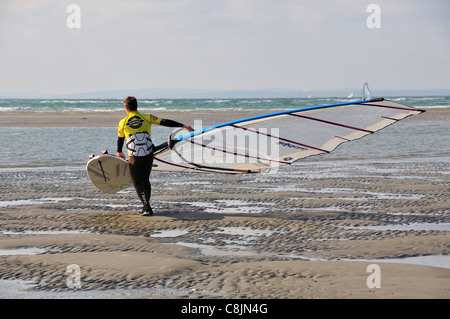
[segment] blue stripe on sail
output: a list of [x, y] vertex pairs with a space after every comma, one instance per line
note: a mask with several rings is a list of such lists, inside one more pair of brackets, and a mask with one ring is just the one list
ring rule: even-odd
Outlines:
[[282, 111], [278, 112], [251, 117], [232, 121], [216, 125], [198, 130], [182, 135], [178, 136], [178, 142], [183, 140], [206, 132], [215, 129], [240, 123], [247, 121], [255, 120], [282, 115], [289, 115], [287, 114], [303, 111], [322, 109], [327, 108], [340, 106], [361, 104], [370, 102], [372, 100], [363, 100], [359, 101], [356, 101], [325, 105], [308, 107], [291, 110]]

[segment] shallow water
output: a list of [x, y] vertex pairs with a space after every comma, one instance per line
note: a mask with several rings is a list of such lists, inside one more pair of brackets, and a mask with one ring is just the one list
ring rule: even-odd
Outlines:
[[55, 291], [33, 290], [36, 284], [32, 281], [18, 280], [0, 280], [0, 299], [107, 299], [130, 298], [136, 298], [152, 296], [172, 296], [174, 297], [185, 296], [190, 292], [186, 290], [179, 290], [167, 288], [149, 288], [127, 289], [84, 290], [76, 289], [54, 292]]

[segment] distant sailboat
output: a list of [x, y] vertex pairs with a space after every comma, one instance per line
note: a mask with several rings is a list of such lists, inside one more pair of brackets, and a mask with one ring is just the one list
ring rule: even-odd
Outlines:
[[311, 91], [308, 96], [308, 99], [312, 98], [312, 91]]
[[367, 82], [365, 82], [363, 88], [363, 100], [369, 100], [371, 99], [371, 95], [369, 87]]
[[351, 91], [347, 97], [348, 99], [349, 97], [349, 99], [353, 97], [353, 90], [352, 93]]

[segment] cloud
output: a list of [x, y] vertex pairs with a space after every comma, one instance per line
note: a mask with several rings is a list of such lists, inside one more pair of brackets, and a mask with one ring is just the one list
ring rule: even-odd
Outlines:
[[[5, 75], [0, 81], [0, 86], [7, 89], [23, 88], [54, 93], [64, 93], [110, 89], [155, 87], [170, 88], [227, 89], [297, 88], [305, 90], [328, 89], [359, 86], [365, 81], [371, 81], [372, 87], [393, 88], [416, 88], [450, 87], [448, 81], [450, 49], [448, 16], [450, 6], [444, 1], [391, 1], [383, 0], [377, 1], [381, 8], [381, 29], [369, 29], [366, 24], [368, 4], [355, 0], [332, 1], [264, 0], [135, 0], [126, 1], [110, 0], [76, 0], [72, 1], [48, 0], [33, 1], [16, 0], [1, 3], [0, 30], [0, 65]], [[81, 6], [82, 29], [69, 29], [66, 25], [66, 6], [73, 2]]]

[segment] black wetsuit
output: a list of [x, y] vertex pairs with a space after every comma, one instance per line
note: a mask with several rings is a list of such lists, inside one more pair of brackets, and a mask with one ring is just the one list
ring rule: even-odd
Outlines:
[[151, 211], [150, 203], [151, 189], [151, 185], [149, 180], [153, 162], [153, 153], [149, 154], [150, 155], [140, 157], [132, 156], [129, 157], [129, 166], [130, 174], [132, 178], [134, 187], [139, 198], [143, 205], [145, 210]]
[[[144, 206], [143, 211], [150, 212], [152, 215], [152, 210], [150, 206], [151, 186], [149, 178], [152, 168], [154, 156], [152, 150], [149, 155], [143, 156], [129, 156], [129, 165], [130, 173], [133, 183], [135, 189], [138, 196], [140, 200]], [[183, 124], [172, 120], [166, 119], [160, 119], [159, 125], [170, 127], [183, 127]], [[117, 142], [117, 152], [121, 153], [125, 141], [125, 137], [120, 137], [119, 135]], [[121, 129], [119, 124], [119, 130]], [[134, 120], [136, 119], [134, 116]]]

